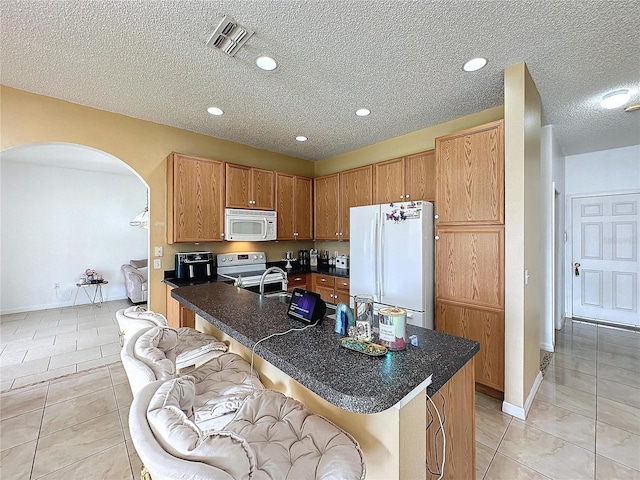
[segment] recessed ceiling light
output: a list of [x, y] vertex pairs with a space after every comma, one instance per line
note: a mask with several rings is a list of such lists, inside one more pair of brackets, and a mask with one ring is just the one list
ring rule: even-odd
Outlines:
[[210, 107], [206, 110], [212, 115], [217, 116], [223, 115], [224, 111], [217, 107]]
[[272, 58], [268, 56], [261, 56], [256, 59], [256, 65], [261, 69], [267, 71], [271, 71], [277, 68], [277, 62]]
[[600, 103], [601, 107], [607, 109], [612, 109], [620, 107], [627, 103], [631, 97], [628, 89], [622, 89], [620, 90], [614, 91], [604, 95]]
[[463, 70], [469, 72], [477, 71], [478, 70], [484, 67], [487, 63], [487, 58], [478, 57], [470, 60], [466, 62], [463, 66]]
[[371, 112], [370, 110], [365, 108], [361, 108], [361, 109], [356, 110], [355, 114], [360, 117], [364, 117], [369, 115]]
[[301, 135], [295, 137], [298, 142], [304, 142], [308, 140], [308, 137]]

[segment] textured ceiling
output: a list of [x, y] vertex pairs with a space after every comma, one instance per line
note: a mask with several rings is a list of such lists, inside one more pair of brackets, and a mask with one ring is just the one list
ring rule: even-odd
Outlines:
[[[318, 160], [502, 104], [504, 68], [525, 60], [542, 96], [544, 123], [552, 125], [565, 155], [570, 155], [640, 143], [640, 113], [602, 110], [597, 103], [605, 92], [622, 88], [633, 89], [633, 101], [640, 101], [640, 3], [635, 0], [525, 1], [402, 1], [398, 0], [230, 1], [132, 1], [110, 0], [40, 1], [0, 0], [0, 40], [1, 84], [306, 159]], [[256, 32], [234, 59], [205, 45], [206, 41], [225, 14]], [[463, 73], [460, 65], [475, 55], [488, 57], [488, 66], [476, 73]], [[262, 54], [272, 55], [280, 64], [271, 74], [257, 69], [253, 59]], [[225, 115], [212, 118], [205, 109], [213, 105], [223, 108]], [[367, 118], [357, 118], [353, 112], [363, 106], [374, 112]], [[305, 144], [293, 140], [300, 133], [310, 138]]]

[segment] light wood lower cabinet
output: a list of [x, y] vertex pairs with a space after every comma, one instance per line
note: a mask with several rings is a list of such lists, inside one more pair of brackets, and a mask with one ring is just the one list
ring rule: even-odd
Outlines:
[[480, 351], [475, 358], [475, 374], [476, 382], [499, 391], [504, 391], [504, 311], [496, 310], [495, 311], [442, 301], [437, 301], [436, 308], [436, 330], [477, 341], [480, 343]]
[[[444, 434], [446, 438], [446, 460], [443, 474], [441, 478], [448, 480], [455, 480], [466, 479], [471, 480], [476, 479], [475, 422], [474, 358], [477, 363], [477, 355], [460, 369], [432, 398], [444, 422]], [[442, 431], [438, 432], [440, 426], [438, 418], [431, 403], [427, 400], [427, 419], [426, 442], [427, 464], [430, 471], [426, 478], [430, 480], [434, 480], [441, 477], [433, 473], [439, 472], [443, 456], [443, 446]]]
[[349, 290], [349, 278], [335, 277], [331, 275], [314, 273], [312, 275], [312, 291], [321, 295], [321, 298], [327, 303], [335, 305], [341, 302], [349, 305], [350, 301]]
[[288, 281], [287, 290], [292, 292], [294, 288], [298, 288], [306, 290], [310, 290], [310, 274], [304, 273], [300, 274], [294, 274], [288, 275]]
[[195, 328], [195, 313], [191, 310], [185, 307], [172, 297], [171, 296], [171, 291], [174, 287], [166, 284], [166, 316], [169, 327], [175, 328], [186, 327]]

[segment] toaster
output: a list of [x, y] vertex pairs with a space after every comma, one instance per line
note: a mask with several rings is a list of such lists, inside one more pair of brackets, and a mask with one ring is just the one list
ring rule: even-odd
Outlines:
[[336, 257], [336, 260], [335, 267], [339, 269], [348, 269], [349, 267], [349, 257], [345, 255], [340, 255]]

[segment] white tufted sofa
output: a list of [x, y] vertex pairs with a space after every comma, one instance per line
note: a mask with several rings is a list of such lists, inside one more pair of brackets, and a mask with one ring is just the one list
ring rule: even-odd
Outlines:
[[[218, 429], [225, 425], [247, 396], [264, 388], [258, 375], [242, 357], [232, 353], [226, 353], [226, 345], [221, 342], [214, 342], [221, 348], [207, 353], [207, 361], [188, 373], [195, 383], [194, 419], [204, 429]], [[176, 370], [176, 346], [178, 342], [177, 331], [168, 327], [151, 327], [135, 333], [127, 343], [121, 352], [121, 357], [134, 397], [146, 385], [157, 380], [171, 380], [181, 373]]]
[[366, 471], [361, 451], [356, 441], [348, 434], [322, 417], [314, 414], [299, 402], [273, 390], [258, 391], [245, 400], [231, 421], [220, 431], [203, 431], [194, 420], [195, 382], [188, 375], [165, 382], [158, 381], [145, 386], [135, 398], [130, 410], [129, 425], [133, 443], [142, 461], [149, 471], [153, 480], [176, 479], [188, 480], [213, 479], [297, 480], [302, 479], [343, 480], [364, 480]]

